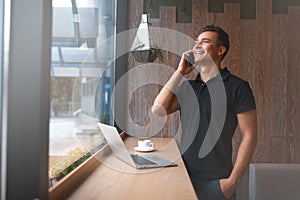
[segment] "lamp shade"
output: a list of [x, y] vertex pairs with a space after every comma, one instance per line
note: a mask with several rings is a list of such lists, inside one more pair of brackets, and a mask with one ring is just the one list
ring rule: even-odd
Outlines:
[[153, 62], [157, 57], [156, 52], [157, 52], [155, 47], [153, 46], [152, 41], [150, 38], [149, 26], [150, 16], [149, 14], [142, 14], [141, 21], [134, 40], [130, 51], [134, 57], [136, 61], [141, 62]]

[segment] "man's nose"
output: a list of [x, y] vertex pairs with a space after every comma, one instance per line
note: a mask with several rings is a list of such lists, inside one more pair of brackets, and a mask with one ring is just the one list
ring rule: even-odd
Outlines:
[[193, 49], [199, 49], [200, 48], [201, 50], [202, 46], [202, 45], [198, 43], [195, 44]]
[[194, 47], [195, 48], [201, 44], [197, 41], [196, 40]]
[[195, 41], [195, 47], [201, 47], [202, 46], [202, 42], [200, 41]]

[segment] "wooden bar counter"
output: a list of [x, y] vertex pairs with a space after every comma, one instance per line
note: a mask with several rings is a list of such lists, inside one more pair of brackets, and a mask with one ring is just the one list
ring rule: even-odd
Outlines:
[[[164, 158], [174, 161], [179, 166], [147, 169], [136, 169], [126, 164], [115, 157], [111, 152], [107, 155], [102, 155], [101, 162], [92, 173], [92, 174], [85, 179], [68, 198], [71, 200], [99, 200], [97, 199], [112, 200], [124, 199], [132, 200], [141, 199], [158, 200], [162, 199], [167, 200], [197, 199], [196, 195], [174, 139], [166, 138], [151, 138], [154, 144], [155, 149], [152, 153]], [[137, 139], [132, 137], [127, 137], [125, 140], [125, 144], [129, 152], [136, 152], [132, 149], [137, 145]]]

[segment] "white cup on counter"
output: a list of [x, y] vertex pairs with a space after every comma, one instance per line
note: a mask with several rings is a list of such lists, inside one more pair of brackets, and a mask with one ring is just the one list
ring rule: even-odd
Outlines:
[[150, 141], [152, 140], [142, 140], [144, 141], [140, 140], [138, 142], [138, 147], [143, 149], [152, 148], [153, 148], [153, 142]]

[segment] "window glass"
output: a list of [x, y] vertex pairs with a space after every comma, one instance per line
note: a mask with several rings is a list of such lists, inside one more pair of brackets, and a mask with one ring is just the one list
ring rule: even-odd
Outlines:
[[49, 131], [49, 186], [53, 185], [92, 154], [98, 150], [103, 144], [103, 140], [96, 123], [99, 121], [108, 124], [113, 124], [110, 98], [114, 81], [114, 49], [115, 45], [113, 40], [106, 40], [115, 34], [115, 0], [52, 0], [52, 28], [51, 83], [51, 105]]

